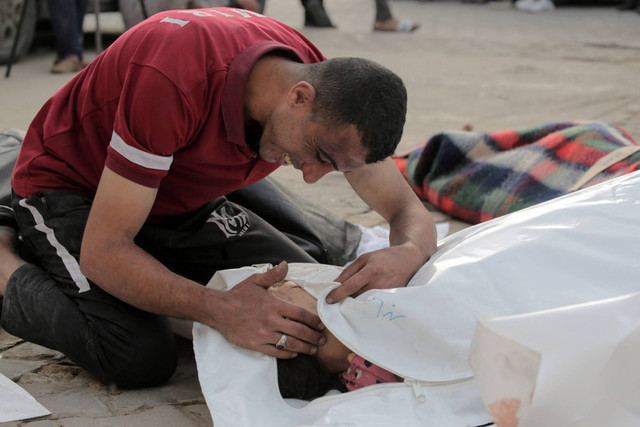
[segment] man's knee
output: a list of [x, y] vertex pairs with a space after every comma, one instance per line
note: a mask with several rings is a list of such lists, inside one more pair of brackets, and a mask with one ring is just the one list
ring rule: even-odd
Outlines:
[[161, 385], [167, 382], [176, 370], [177, 364], [177, 351], [175, 339], [172, 331], [168, 326], [160, 328], [155, 328], [143, 334], [138, 334], [135, 339], [122, 342], [116, 349], [112, 348], [109, 362], [105, 364], [101, 374], [96, 376], [106, 383], [112, 383], [122, 389], [132, 389], [150, 387]]

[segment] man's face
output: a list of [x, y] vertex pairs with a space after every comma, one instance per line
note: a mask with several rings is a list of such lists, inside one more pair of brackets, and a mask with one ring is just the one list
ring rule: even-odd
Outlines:
[[310, 111], [298, 111], [292, 109], [275, 111], [264, 129], [260, 143], [259, 153], [262, 159], [268, 162], [277, 162], [286, 166], [291, 165], [302, 172], [305, 182], [314, 183], [329, 172], [334, 171], [341, 171], [346, 172], [364, 165], [367, 151], [362, 145], [361, 140], [355, 125], [351, 125], [335, 128], [328, 128], [323, 124], [313, 120]]

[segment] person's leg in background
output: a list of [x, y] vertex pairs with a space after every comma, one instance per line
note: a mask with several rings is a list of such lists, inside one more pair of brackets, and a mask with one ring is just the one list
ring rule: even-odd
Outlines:
[[625, 0], [625, 1], [618, 5], [617, 9], [621, 11], [632, 11], [634, 10], [640, 13], [640, 1], [638, 0]]
[[375, 0], [376, 14], [375, 22], [384, 22], [389, 20], [393, 18], [390, 8], [388, 4], [387, 0]]
[[[402, 32], [410, 32], [419, 28], [419, 24], [407, 19], [399, 20], [393, 17], [389, 6], [387, 0], [375, 0], [376, 16], [373, 27], [375, 31]], [[305, 10], [305, 26], [322, 27], [328, 27], [333, 28], [335, 27], [331, 21], [327, 13], [321, 0], [300, 0]]]
[[228, 6], [233, 8], [237, 8], [246, 9], [258, 13], [263, 14], [264, 12], [265, 4], [266, 0], [230, 0]]
[[301, 0], [301, 3], [304, 8], [305, 12], [305, 19], [304, 24], [305, 26], [318, 27], [334, 28], [335, 27], [331, 21], [324, 7], [322, 0]]
[[147, 14], [145, 18], [140, 0], [118, 0], [118, 6], [124, 22], [126, 31], [146, 19], [161, 11], [216, 7], [224, 7], [245, 8], [251, 5], [250, 10], [263, 14], [266, 0], [162, 0], [144, 0], [145, 10]]
[[387, 0], [375, 0], [376, 14], [374, 25], [374, 30], [379, 31], [406, 32], [410, 32], [419, 28], [419, 24], [407, 19], [397, 20], [399, 19], [394, 18], [391, 11]]
[[78, 72], [87, 65], [83, 60], [83, 22], [87, 7], [87, 0], [47, 0], [47, 3], [52, 25], [56, 36], [56, 45], [57, 57], [51, 69], [51, 73]]

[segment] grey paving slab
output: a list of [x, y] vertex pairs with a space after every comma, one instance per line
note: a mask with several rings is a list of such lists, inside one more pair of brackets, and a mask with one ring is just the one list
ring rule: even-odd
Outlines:
[[178, 371], [168, 384], [150, 389], [146, 389], [126, 391], [111, 400], [110, 405], [117, 413], [133, 411], [139, 408], [163, 404], [167, 404], [204, 403], [204, 399], [197, 379], [197, 375], [183, 376], [180, 371], [186, 367], [195, 372], [195, 361], [185, 361], [178, 367]]
[[0, 329], [0, 352], [4, 352], [4, 350], [8, 349], [13, 347], [23, 340], [8, 333], [1, 328]]
[[79, 413], [86, 417], [94, 418], [109, 417], [114, 415], [105, 404], [99, 398], [89, 391], [85, 389], [76, 389], [53, 393], [40, 396], [36, 399], [52, 413], [50, 417], [56, 419], [77, 416]]
[[25, 359], [29, 360], [40, 359], [60, 359], [64, 357], [62, 353], [28, 342], [22, 342], [2, 352], [2, 357], [6, 359]]
[[14, 381], [18, 380], [22, 376], [30, 372], [37, 370], [48, 363], [46, 360], [34, 361], [16, 360], [0, 358], [0, 374], [1, 374]]
[[[85, 390], [89, 392], [99, 389], [103, 389], [102, 385], [92, 378], [84, 371], [75, 365], [67, 361], [54, 361], [45, 363], [40, 370], [29, 372], [20, 377], [18, 384], [33, 396], [37, 398], [50, 395], [76, 390]], [[86, 381], [77, 381], [77, 377], [83, 377], [89, 379]], [[98, 383], [98, 388], [92, 385]]]
[[182, 406], [181, 409], [184, 413], [191, 417], [199, 424], [203, 426], [209, 426], [213, 425], [213, 423], [210, 412], [206, 404], [196, 404], [192, 405]]
[[[35, 421], [27, 421], [19, 425], [25, 426], [34, 427], [57, 427], [57, 423], [51, 420], [37, 420]], [[18, 425], [18, 423], [17, 423], [13, 423], [11, 424]]]
[[178, 409], [170, 406], [162, 406], [149, 409], [139, 413], [134, 414], [117, 416], [108, 418], [77, 417], [61, 419], [56, 423], [61, 427], [84, 427], [88, 426], [95, 427], [110, 427], [114, 426], [129, 427], [147, 427], [170, 426], [195, 426], [200, 427], [200, 424], [188, 416]]

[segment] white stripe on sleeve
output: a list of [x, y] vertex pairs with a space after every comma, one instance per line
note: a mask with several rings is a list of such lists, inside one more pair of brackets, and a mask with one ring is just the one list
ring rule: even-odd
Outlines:
[[168, 171], [173, 160], [173, 156], [160, 156], [143, 151], [129, 145], [118, 135], [114, 131], [110, 142], [110, 146], [121, 155], [133, 163], [148, 169], [161, 170]]

